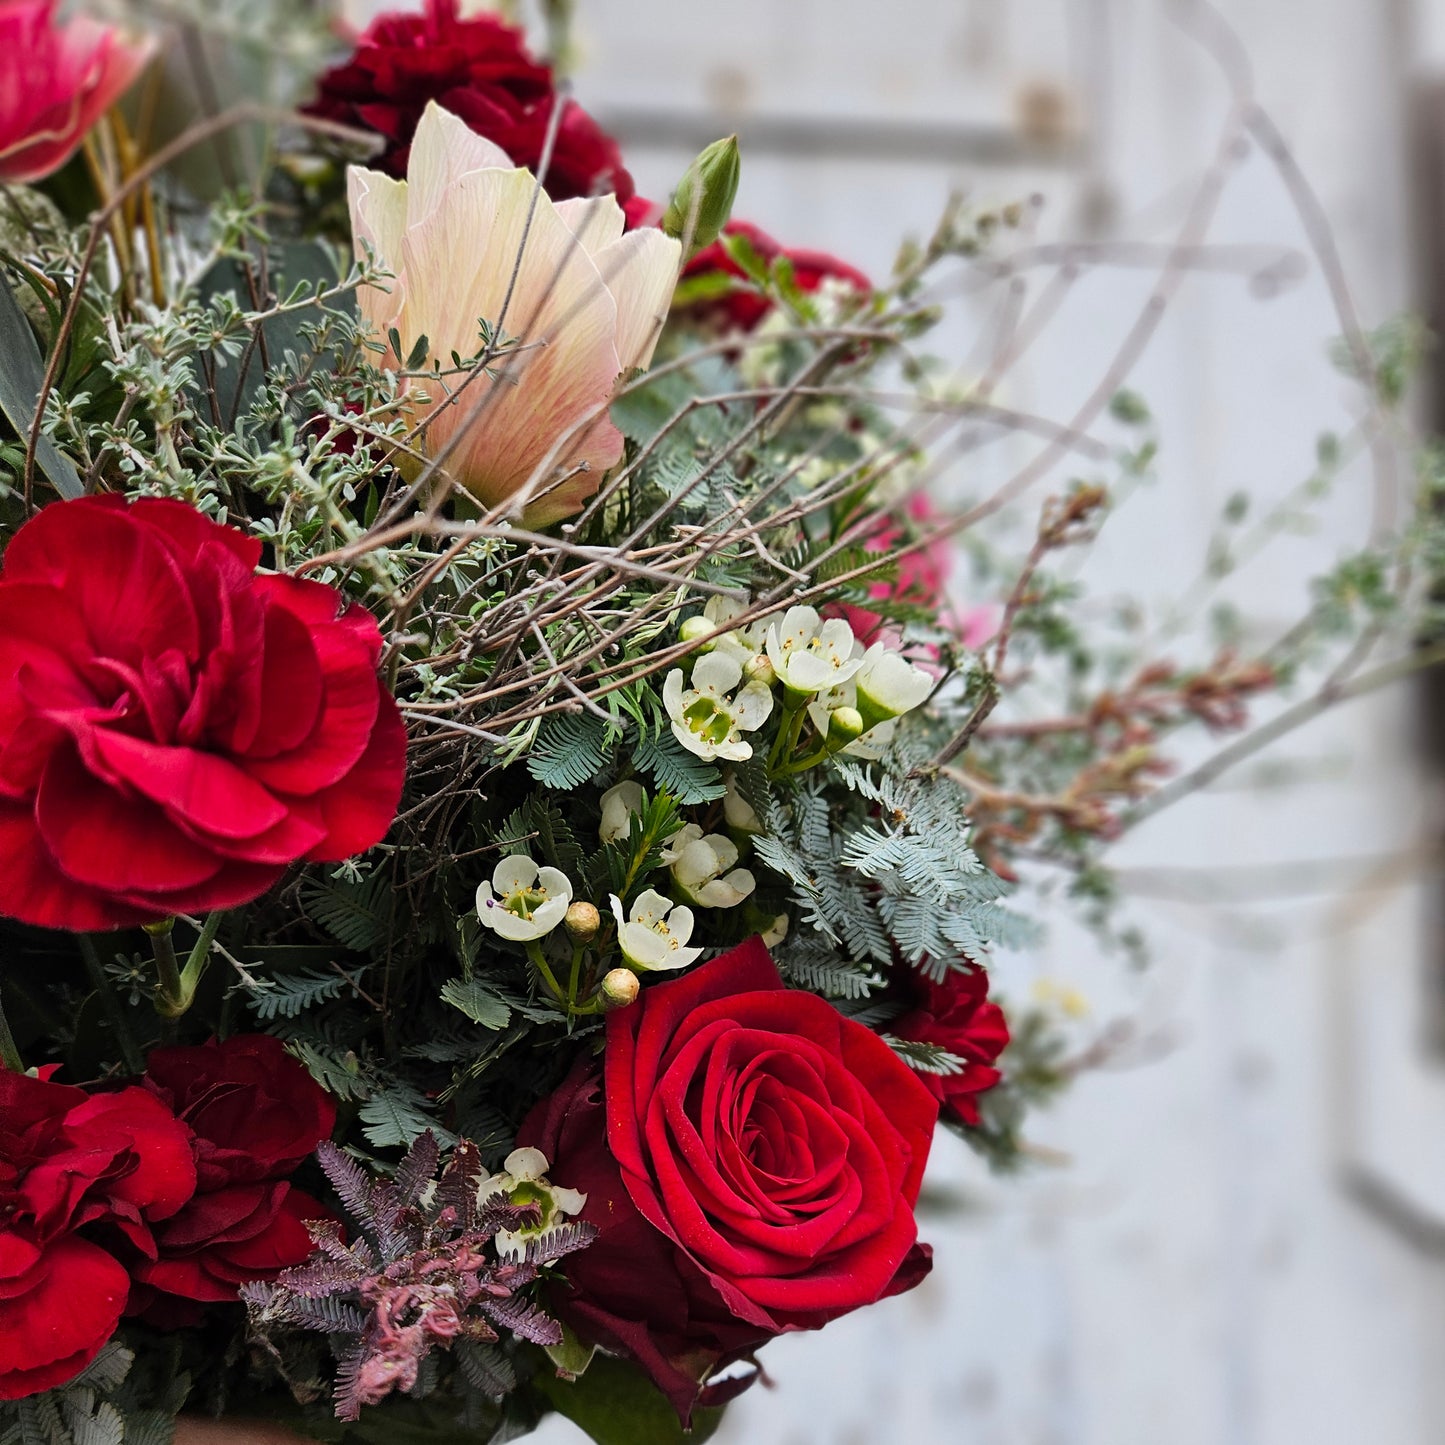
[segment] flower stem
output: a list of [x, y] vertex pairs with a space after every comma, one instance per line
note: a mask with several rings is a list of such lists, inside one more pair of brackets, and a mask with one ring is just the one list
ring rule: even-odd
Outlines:
[[129, 1075], [137, 1076], [145, 1072], [143, 1059], [110, 980], [106, 976], [100, 955], [93, 939], [86, 934], [76, 934], [76, 940], [93, 989], [100, 998], [101, 1008], [110, 1024], [123, 1062]]
[[25, 1067], [3, 1008], [3, 1002], [0, 1002], [0, 1067], [7, 1071], [23, 1073]]
[[560, 1003], [567, 1004], [567, 997], [546, 960], [539, 940], [532, 939], [527, 941], [526, 948], [529, 957], [553, 996]]
[[184, 1008], [189, 1008], [194, 999], [197, 988], [209, 964], [212, 946], [224, 915], [223, 910], [215, 910], [207, 916], [180, 976], [181, 994]]
[[156, 996], [156, 1008], [162, 1019], [173, 1020], [185, 1012], [189, 1002], [184, 996], [180, 970], [172, 938], [174, 919], [170, 918], [160, 923], [145, 925], [144, 930], [150, 939], [157, 970], [159, 984]]

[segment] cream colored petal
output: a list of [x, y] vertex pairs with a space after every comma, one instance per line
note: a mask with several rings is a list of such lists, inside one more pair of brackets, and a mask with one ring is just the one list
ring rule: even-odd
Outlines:
[[[408, 287], [402, 333], [431, 336], [433, 353], [471, 355], [478, 349], [477, 318], [484, 318], [521, 344], [498, 359], [494, 378], [480, 378], [456, 401], [436, 407], [427, 433], [426, 448], [435, 453], [460, 426], [465, 436], [449, 457], [445, 468], [487, 506], [534, 497], [561, 469], [588, 466], [582, 487], [589, 492], [621, 454], [622, 438], [605, 416], [619, 364], [613, 341], [617, 311], [593, 264], [545, 197], [539, 198], [528, 229], [533, 187], [527, 171], [484, 170], [461, 177], [431, 217], [409, 228], [404, 247]], [[566, 500], [550, 499], [545, 508], [562, 515], [575, 506], [576, 486]], [[508, 298], [514, 267], [518, 278]], [[458, 257], [468, 261], [459, 274]]]
[[624, 371], [649, 366], [669, 310], [680, 267], [681, 253], [680, 242], [651, 227], [630, 232], [596, 256], [597, 266], [616, 303], [618, 318], [616, 348]]
[[588, 198], [572, 198], [554, 203], [557, 212], [572, 233], [589, 253], [595, 257], [622, 237], [625, 226], [625, 215], [612, 194]]
[[516, 1181], [534, 1181], [542, 1179], [545, 1175], [549, 1166], [545, 1154], [536, 1148], [524, 1146], [514, 1150], [507, 1157], [504, 1164], [505, 1171]]
[[492, 886], [498, 896], [503, 897], [513, 892], [530, 887], [538, 878], [538, 865], [527, 855], [511, 855], [497, 862], [492, 877]]
[[714, 651], [703, 656], [696, 664], [693, 671], [692, 684], [695, 690], [715, 697], [728, 693], [742, 680], [742, 666], [736, 657], [722, 652]]
[[[367, 245], [378, 264], [395, 273], [400, 271], [408, 204], [406, 185], [380, 173], [359, 167], [349, 167], [348, 172], [348, 201], [352, 222], [354, 254], [358, 261], [365, 261]], [[364, 319], [372, 331], [383, 337], [403, 305], [404, 289], [400, 275], [396, 274], [384, 285], [369, 285], [358, 289], [358, 305]]]
[[485, 169], [512, 170], [513, 162], [502, 149], [474, 132], [466, 123], [431, 100], [425, 108], [416, 130], [409, 155], [407, 180], [412, 223], [420, 222], [431, 214], [463, 175]]

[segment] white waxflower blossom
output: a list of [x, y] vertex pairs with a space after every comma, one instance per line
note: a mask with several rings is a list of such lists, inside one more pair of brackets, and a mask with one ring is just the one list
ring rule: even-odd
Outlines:
[[858, 656], [853, 633], [847, 622], [841, 619], [822, 620], [815, 608], [796, 606], [768, 625], [766, 643], [767, 655], [780, 679], [793, 691], [807, 694], [825, 691], [852, 679], [864, 660]]
[[[820, 737], [827, 738], [832, 712], [840, 708], [858, 708], [857, 686], [851, 680], [841, 686], [820, 694], [808, 703], [808, 715]], [[896, 719], [891, 718], [873, 724], [860, 736], [841, 749], [842, 753], [869, 761], [875, 761], [882, 757], [890, 744], [897, 727]]]
[[562, 921], [572, 900], [572, 885], [564, 873], [552, 867], [540, 867], [526, 855], [514, 855], [503, 859], [495, 866], [490, 885], [484, 881], [477, 889], [477, 909], [481, 922], [504, 938], [524, 942], [544, 937]]
[[936, 683], [933, 677], [881, 643], [874, 643], [864, 654], [854, 680], [857, 688], [858, 706], [866, 721], [874, 722], [896, 717], [917, 707], [928, 698]]
[[771, 683], [772, 667], [766, 652], [766, 621], [760, 620], [742, 628], [731, 628], [730, 623], [747, 609], [745, 604], [724, 596], [711, 597], [704, 609], [703, 618], [712, 629], [705, 642], [708, 648], [730, 653], [739, 663], [746, 678]]
[[726, 793], [723, 800], [724, 817], [728, 826], [740, 832], [751, 834], [763, 833], [764, 826], [757, 812], [738, 789], [735, 777], [729, 771], [725, 775]]
[[661, 971], [685, 968], [701, 956], [702, 949], [685, 947], [692, 934], [695, 919], [687, 906], [675, 906], [671, 900], [649, 888], [639, 895], [627, 913], [617, 895], [611, 895], [612, 910], [617, 922], [619, 947], [629, 964], [643, 971]]
[[690, 684], [685, 684], [682, 669], [671, 670], [664, 683], [663, 698], [675, 737], [691, 752], [707, 760], [721, 758], [740, 762], [752, 756], [752, 746], [740, 736], [761, 726], [772, 710], [772, 696], [768, 686], [752, 681], [732, 695], [742, 680], [742, 666], [735, 656], [716, 650], [703, 656], [695, 663]]
[[789, 927], [789, 916], [785, 913], [778, 913], [774, 918], [771, 924], [759, 934], [760, 938], [766, 947], [770, 949], [777, 947], [786, 937]]
[[755, 879], [749, 870], [736, 867], [739, 855], [736, 844], [722, 835], [704, 833], [700, 825], [688, 824], [671, 838], [661, 858], [670, 868], [675, 882], [693, 903], [703, 907], [718, 908], [732, 907], [741, 902], [755, 890]]
[[601, 818], [599, 833], [602, 842], [615, 842], [627, 840], [630, 832], [630, 819], [633, 814], [641, 812], [644, 800], [644, 790], [638, 782], [630, 780], [618, 784], [604, 792], [601, 799]]
[[510, 1203], [517, 1206], [530, 1205], [538, 1208], [540, 1216], [537, 1224], [497, 1232], [494, 1242], [502, 1259], [522, 1259], [529, 1242], [544, 1238], [565, 1224], [568, 1216], [578, 1216], [587, 1203], [587, 1194], [554, 1185], [547, 1179], [548, 1159], [539, 1149], [524, 1147], [512, 1151], [504, 1161], [503, 1171], [484, 1180], [478, 1188], [477, 1203], [479, 1207], [496, 1195], [505, 1195]]

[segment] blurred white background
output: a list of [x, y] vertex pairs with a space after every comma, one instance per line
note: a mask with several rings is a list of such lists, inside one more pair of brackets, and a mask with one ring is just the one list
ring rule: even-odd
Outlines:
[[[919, 1291], [764, 1352], [776, 1388], [743, 1396], [717, 1438], [735, 1445], [933, 1445], [1430, 1445], [1445, 1438], [1445, 1079], [1426, 1047], [1430, 970], [1445, 972], [1445, 947], [1429, 924], [1435, 807], [1413, 732], [1418, 698], [1405, 689], [1330, 717], [1151, 824], [1119, 853], [1143, 894], [1132, 909], [1152, 938], [1153, 966], [1134, 975], [1062, 921], [1038, 954], [996, 961], [1003, 988], [1019, 998], [1041, 977], [1080, 989], [1092, 1003], [1080, 1040], [1122, 1019], [1137, 1042], [1032, 1125], [1031, 1139], [1060, 1158], [1018, 1179], [991, 1179], [953, 1138], [940, 1135], [933, 1182], [968, 1205], [925, 1218], [937, 1270]], [[744, 147], [737, 211], [791, 244], [826, 248], [883, 277], [903, 234], [926, 231], [954, 187], [1000, 202], [1041, 194], [1044, 237], [1172, 241], [1216, 149], [1232, 98], [1217, 65], [1176, 21], [1192, 7], [1160, 0], [810, 0], [577, 0], [578, 98], [618, 132], [642, 192], [662, 197], [701, 141], [736, 127]], [[1163, 445], [1158, 483], [1111, 524], [1089, 576], [1162, 598], [1198, 574], [1205, 542], [1227, 496], [1245, 488], [1265, 506], [1309, 475], [1319, 432], [1348, 430], [1355, 400], [1325, 355], [1339, 328], [1318, 266], [1271, 298], [1229, 273], [1189, 278], [1131, 382], [1155, 410]], [[1411, 307], [1423, 258], [1412, 241], [1406, 115], [1410, 88], [1445, 64], [1445, 3], [1422, 0], [1224, 0], [1253, 65], [1255, 88], [1319, 191], [1367, 325]], [[1153, 284], [1149, 272], [1098, 269], [1082, 279], [1042, 340], [1009, 375], [1000, 400], [1064, 418], [1095, 383]], [[1258, 561], [1235, 592], [1264, 626], [1299, 613], [1303, 582], [1365, 536], [1371, 512], [1367, 476], [1351, 471], [1316, 536], [1289, 540]], [[1308, 240], [1272, 163], [1254, 149], [1234, 156], [1211, 239], [1302, 250]], [[950, 478], [950, 489], [977, 494], [1032, 453], [1022, 441]], [[976, 310], [949, 329], [962, 349], [990, 315]], [[582, 1438], [555, 1420], [536, 1438], [551, 1445]], [[1282, 758], [1297, 777], [1277, 787]]]

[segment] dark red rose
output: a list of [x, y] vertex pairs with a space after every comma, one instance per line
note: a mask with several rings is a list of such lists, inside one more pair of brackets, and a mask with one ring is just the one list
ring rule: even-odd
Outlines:
[[335, 1102], [276, 1038], [269, 1035], [241, 1035], [199, 1046], [154, 1049], [147, 1058], [147, 1083], [193, 1129], [200, 1190], [285, 1177], [314, 1152], [318, 1142], [330, 1136], [335, 1122]]
[[376, 674], [381, 637], [373, 616], [320, 583], [255, 572], [261, 544], [179, 502], [96, 497], [49, 505], [21, 528], [7, 547], [0, 579], [0, 913], [43, 926], [86, 932], [244, 904], [277, 882], [294, 861], [338, 861], [379, 842], [394, 816], [405, 768], [405, 730], [394, 702]]
[[755, 938], [688, 975], [645, 989], [638, 1003], [608, 1017], [604, 1086], [582, 1067], [525, 1122], [518, 1139], [548, 1155], [551, 1179], [589, 1195], [582, 1218], [598, 1226], [602, 1237], [567, 1263], [570, 1294], [559, 1304], [584, 1335], [636, 1356], [686, 1419], [710, 1370], [780, 1332], [809, 1328], [916, 1283], [927, 1270], [913, 1215], [937, 1113], [935, 1100], [883, 1041], [815, 995], [786, 989], [761, 941]]
[[[872, 293], [872, 284], [862, 272], [825, 252], [787, 248], [752, 223], [733, 220], [724, 229], [724, 236], [743, 236], [763, 260], [769, 263], [784, 255], [793, 265], [793, 279], [801, 291], [813, 294], [829, 280], [841, 283], [866, 296]], [[750, 332], [773, 310], [773, 302], [745, 284], [717, 294], [699, 296], [688, 307], [696, 315], [727, 331]], [[699, 251], [684, 267], [679, 288], [685, 296], [688, 282], [715, 277], [720, 284], [730, 277], [744, 283], [747, 275], [728, 254], [721, 240]]]
[[952, 1111], [963, 1123], [976, 1127], [980, 1122], [977, 1096], [998, 1084], [1003, 1074], [993, 1065], [1009, 1042], [1008, 1024], [1001, 1008], [988, 1001], [988, 977], [983, 970], [951, 971], [941, 985], [920, 977], [920, 1005], [891, 1025], [898, 1038], [937, 1045], [965, 1062], [962, 1071], [951, 1075], [923, 1074], [918, 1075], [944, 1108]]
[[113, 1334], [126, 1301], [130, 1278], [108, 1245], [154, 1257], [154, 1227], [175, 1216], [195, 1190], [196, 1176], [188, 1131], [155, 1096], [138, 1087], [101, 1095], [12, 1072], [0, 1072], [0, 1399], [16, 1399], [61, 1384], [83, 1369]]
[[304, 1221], [333, 1217], [321, 1204], [287, 1182], [287, 1177], [333, 1130], [336, 1111], [334, 1102], [274, 1037], [255, 1034], [197, 1046], [155, 1049], [147, 1060], [147, 1085], [192, 1129], [198, 1183], [195, 1195], [157, 1234], [158, 1255], [134, 1268], [139, 1286], [131, 1309], [158, 1323], [186, 1323], [196, 1312], [156, 1297], [166, 1295], [199, 1302], [234, 1301], [240, 1283], [269, 1277], [306, 1259], [314, 1248]]
[[[421, 13], [397, 12], [381, 15], [360, 35], [354, 55], [319, 78], [317, 99], [308, 109], [312, 114], [378, 133], [388, 144], [372, 165], [398, 178], [404, 177], [412, 138], [427, 101], [435, 101], [506, 152], [515, 164], [537, 173], [556, 97], [552, 70], [529, 54], [522, 31], [487, 13], [460, 19], [456, 0], [428, 0]], [[624, 203], [635, 189], [615, 143], [576, 102], [566, 101], [544, 181], [554, 200], [612, 192]]]

